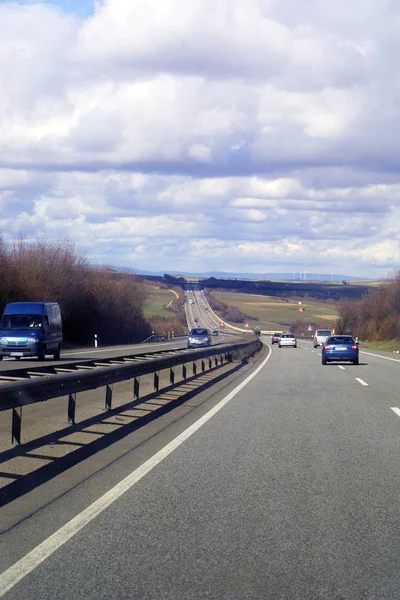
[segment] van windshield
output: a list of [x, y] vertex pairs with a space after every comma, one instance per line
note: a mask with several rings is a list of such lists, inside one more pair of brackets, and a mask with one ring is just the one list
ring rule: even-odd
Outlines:
[[332, 334], [331, 330], [317, 330], [316, 335], [319, 336], [330, 336]]
[[38, 329], [42, 327], [43, 319], [42, 315], [34, 314], [4, 314], [1, 320], [0, 325], [1, 330], [11, 330], [34, 329]]

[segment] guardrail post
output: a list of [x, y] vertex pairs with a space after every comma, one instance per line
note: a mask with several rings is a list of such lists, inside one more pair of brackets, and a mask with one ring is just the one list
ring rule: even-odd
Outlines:
[[182, 377], [185, 381], [187, 377], [186, 369], [186, 365], [184, 363], [182, 366]]
[[174, 372], [172, 368], [170, 368], [170, 384], [173, 385], [174, 385], [175, 380], [175, 376]]
[[106, 388], [105, 407], [107, 410], [111, 410], [112, 406], [112, 385], [107, 385]]
[[155, 391], [159, 392], [159, 376], [157, 372], [155, 372], [154, 375], [154, 387]]
[[139, 379], [135, 377], [134, 380], [133, 394], [136, 399], [139, 399], [140, 387], [140, 381]]
[[214, 358], [214, 362], [216, 368], [218, 365], [218, 357], [216, 356]]
[[74, 394], [69, 394], [68, 405], [68, 421], [75, 425], [75, 419], [76, 399], [76, 393], [72, 393]]
[[195, 361], [193, 361], [193, 375], [195, 376], [197, 373], [197, 366]]
[[211, 371], [212, 367], [212, 360], [213, 359], [209, 358], [209, 368]]
[[12, 436], [11, 441], [12, 445], [16, 444], [21, 445], [21, 433], [22, 411], [22, 405], [19, 409], [15, 408], [12, 409]]
[[205, 363], [203, 359], [201, 362], [202, 373], [203, 372], [204, 374], [205, 370]]

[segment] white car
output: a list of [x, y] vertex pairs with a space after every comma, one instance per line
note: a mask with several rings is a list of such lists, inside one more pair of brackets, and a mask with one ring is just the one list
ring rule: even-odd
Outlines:
[[325, 342], [326, 339], [332, 335], [332, 330], [328, 329], [317, 329], [314, 334], [314, 338], [313, 345], [315, 349], [319, 346], [323, 346]]
[[292, 347], [297, 348], [297, 341], [295, 335], [292, 333], [283, 333], [280, 335], [279, 342], [279, 348], [288, 346]]

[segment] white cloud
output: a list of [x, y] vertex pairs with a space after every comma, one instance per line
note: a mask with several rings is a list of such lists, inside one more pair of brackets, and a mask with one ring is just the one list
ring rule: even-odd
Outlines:
[[133, 267], [169, 269], [174, 262], [204, 271], [212, 260], [214, 269], [268, 270], [296, 260], [296, 253], [303, 253], [309, 265], [361, 274], [398, 266], [400, 178], [397, 157], [399, 126], [398, 55], [400, 44], [398, 11], [394, 3], [379, 4], [375, 0], [299, 1], [284, 0], [107, 0], [98, 3], [94, 14], [85, 18], [68, 15], [48, 4], [2, 3], [0, 9], [0, 231], [8, 238], [23, 228], [31, 237], [45, 233], [54, 238], [72, 235], [96, 259], [131, 260]]

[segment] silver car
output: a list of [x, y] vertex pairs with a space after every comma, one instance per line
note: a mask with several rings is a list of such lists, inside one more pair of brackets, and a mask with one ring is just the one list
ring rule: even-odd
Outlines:
[[286, 347], [286, 346], [291, 347], [297, 348], [297, 341], [295, 335], [292, 333], [282, 333], [280, 336], [278, 344], [279, 344], [279, 348]]
[[205, 328], [198, 327], [191, 329], [188, 337], [188, 341], [187, 348], [207, 347], [211, 345], [211, 334], [209, 329]]

